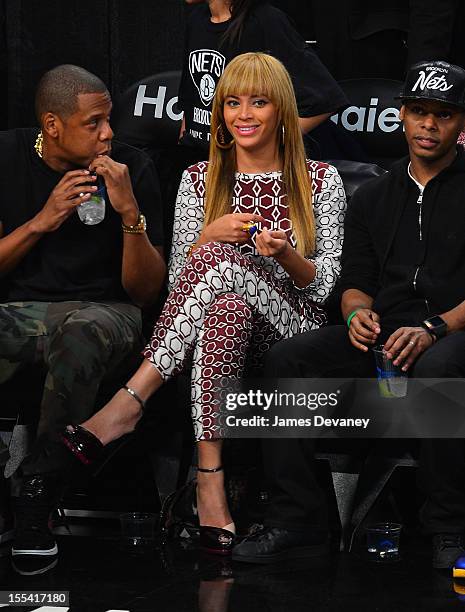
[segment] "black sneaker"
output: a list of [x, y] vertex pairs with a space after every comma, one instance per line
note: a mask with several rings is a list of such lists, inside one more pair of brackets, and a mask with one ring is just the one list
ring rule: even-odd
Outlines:
[[49, 520], [56, 497], [56, 488], [54, 479], [44, 475], [34, 475], [24, 480], [20, 496], [15, 501], [15, 539], [12, 549], [12, 556], [26, 555], [43, 556], [50, 556], [58, 554], [58, 548], [49, 528]]
[[464, 540], [462, 534], [446, 534], [437, 534], [433, 536], [432, 545], [433, 543], [433, 559], [432, 564], [434, 569], [449, 569], [453, 568], [454, 564], [458, 557], [465, 555]]
[[327, 533], [323, 532], [305, 531], [291, 531], [286, 529], [274, 527], [264, 527], [264, 528], [248, 536], [233, 548], [232, 560], [250, 563], [272, 563], [290, 559], [300, 559], [327, 555], [329, 551], [329, 543]]

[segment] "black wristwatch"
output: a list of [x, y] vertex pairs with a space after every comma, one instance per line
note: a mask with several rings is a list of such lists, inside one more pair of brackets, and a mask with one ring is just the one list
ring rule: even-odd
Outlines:
[[431, 335], [436, 339], [440, 339], [447, 335], [447, 324], [442, 317], [437, 315], [424, 320], [420, 325]]

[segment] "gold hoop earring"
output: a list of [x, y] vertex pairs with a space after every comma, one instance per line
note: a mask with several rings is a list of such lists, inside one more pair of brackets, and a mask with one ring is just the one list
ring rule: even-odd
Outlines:
[[217, 147], [224, 150], [227, 150], [232, 148], [235, 142], [234, 137], [230, 142], [226, 143], [222, 124], [220, 124], [217, 128], [215, 134], [214, 140]]
[[284, 125], [281, 125], [281, 142], [283, 149], [285, 145], [285, 129]]

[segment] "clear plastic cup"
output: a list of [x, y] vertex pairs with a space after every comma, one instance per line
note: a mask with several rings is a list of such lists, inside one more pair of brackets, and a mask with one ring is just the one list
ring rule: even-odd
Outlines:
[[375, 562], [392, 562], [400, 559], [399, 550], [400, 536], [402, 525], [397, 523], [384, 522], [366, 526], [367, 546], [367, 551], [369, 559]]
[[392, 360], [388, 359], [384, 350], [384, 346], [379, 346], [372, 349], [375, 357], [376, 366], [379, 390], [381, 396], [388, 398], [399, 398], [407, 396], [407, 387], [408, 377], [406, 372], [402, 371], [400, 367], [393, 364]]
[[126, 546], [137, 548], [144, 548], [153, 546], [155, 538], [155, 529], [157, 522], [157, 515], [152, 513], [132, 512], [120, 514], [121, 532], [123, 541]]

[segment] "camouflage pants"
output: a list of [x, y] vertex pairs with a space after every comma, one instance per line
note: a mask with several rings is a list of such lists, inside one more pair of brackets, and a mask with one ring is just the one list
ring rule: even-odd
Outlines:
[[124, 358], [139, 348], [142, 342], [140, 309], [132, 305], [120, 303], [68, 302], [31, 302], [0, 303], [0, 384], [6, 381], [22, 367], [32, 365], [43, 369], [46, 377], [43, 391], [37, 439], [54, 437], [54, 432], [69, 423], [79, 423], [90, 417], [96, 409], [95, 400], [102, 378], [120, 364]]

